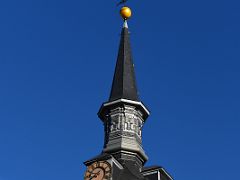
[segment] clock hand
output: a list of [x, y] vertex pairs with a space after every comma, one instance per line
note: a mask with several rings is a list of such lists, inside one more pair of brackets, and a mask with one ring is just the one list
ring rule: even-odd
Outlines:
[[94, 173], [93, 172], [91, 173], [95, 175], [89, 177], [89, 180], [90, 180], [96, 177], [100, 174], [100, 169], [98, 172]]
[[98, 176], [96, 175], [89, 177], [89, 180], [91, 180], [96, 177]]
[[92, 174], [99, 174], [100, 173], [100, 169], [99, 171], [95, 173], [93, 171]]

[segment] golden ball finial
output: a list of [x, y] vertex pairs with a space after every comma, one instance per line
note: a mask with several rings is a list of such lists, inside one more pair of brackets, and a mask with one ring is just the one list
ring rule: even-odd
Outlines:
[[129, 7], [125, 6], [121, 8], [120, 13], [123, 19], [126, 20], [130, 18], [132, 14], [131, 9]]

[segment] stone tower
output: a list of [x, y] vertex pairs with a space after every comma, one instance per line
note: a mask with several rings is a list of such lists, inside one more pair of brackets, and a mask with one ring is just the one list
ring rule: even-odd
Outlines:
[[104, 127], [105, 135], [104, 146], [101, 154], [85, 162], [87, 169], [84, 179], [87, 180], [172, 180], [171, 176], [160, 166], [144, 167], [144, 165], [148, 158], [143, 149], [142, 142], [142, 128], [149, 115], [149, 111], [141, 101], [139, 98], [136, 83], [133, 60], [132, 58], [127, 20], [125, 19], [121, 34], [121, 37], [116, 65], [112, 85], [110, 96], [108, 101], [102, 104], [98, 113], [99, 118], [102, 120]]

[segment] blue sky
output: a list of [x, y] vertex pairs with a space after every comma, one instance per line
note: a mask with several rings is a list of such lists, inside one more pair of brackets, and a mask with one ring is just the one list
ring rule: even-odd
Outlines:
[[[1, 0], [0, 5], [0, 180], [50, 180], [54, 179], [63, 180], [77, 180], [82, 179], [85, 168], [82, 162], [100, 153], [103, 145], [103, 127], [96, 114], [102, 102], [108, 100], [117, 53], [122, 22], [119, 16], [115, 1], [43, 0], [39, 1], [23, 0]], [[203, 0], [199, 1], [181, 0], [163, 1], [155, 0], [141, 1], [133, 0], [128, 3], [133, 8], [133, 16], [129, 23], [138, 87], [142, 100], [151, 111], [151, 115], [145, 125], [143, 132], [143, 142], [144, 148], [149, 158], [147, 165], [157, 164], [163, 166], [176, 180], [213, 180], [239, 179], [240, 143], [240, 82], [240, 46], [239, 1], [223, 1]]]

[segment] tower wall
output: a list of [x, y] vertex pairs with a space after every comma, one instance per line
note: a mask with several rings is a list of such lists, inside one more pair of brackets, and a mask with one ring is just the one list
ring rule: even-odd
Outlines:
[[109, 107], [108, 113], [105, 115], [106, 119], [104, 120], [105, 132], [105, 136], [104, 147], [103, 152], [108, 153], [114, 154], [116, 158], [122, 161], [128, 160], [132, 160], [136, 161], [136, 159], [141, 167], [147, 159], [147, 157], [143, 149], [142, 144], [142, 128], [145, 120], [144, 120], [142, 112], [138, 108], [133, 105], [122, 104], [116, 107]]

